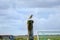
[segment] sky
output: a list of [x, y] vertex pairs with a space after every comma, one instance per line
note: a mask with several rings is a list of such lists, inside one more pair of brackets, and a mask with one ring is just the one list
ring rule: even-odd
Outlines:
[[24, 35], [28, 34], [27, 25], [27, 21], [30, 15], [32, 14], [33, 16], [32, 20], [34, 20], [33, 28], [34, 26], [33, 30], [35, 35], [36, 34], [37, 34], [38, 31], [46, 30], [49, 31], [60, 31], [60, 0], [0, 0], [0, 34], [3, 35], [8, 35], [6, 34], [11, 35]]

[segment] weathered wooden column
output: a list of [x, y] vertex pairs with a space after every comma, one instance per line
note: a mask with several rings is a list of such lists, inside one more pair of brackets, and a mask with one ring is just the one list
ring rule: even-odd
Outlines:
[[[28, 26], [28, 39], [30, 40], [34, 40], [33, 33], [33, 25], [34, 21], [31, 19], [30, 18], [27, 22]], [[29, 17], [32, 18], [32, 16]]]

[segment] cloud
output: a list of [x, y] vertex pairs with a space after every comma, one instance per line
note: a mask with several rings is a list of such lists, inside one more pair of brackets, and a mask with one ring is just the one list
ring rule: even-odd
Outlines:
[[55, 8], [60, 6], [60, 0], [0, 0], [0, 9], [4, 9], [13, 8], [51, 8], [55, 7]]
[[37, 21], [39, 21], [37, 25], [37, 29], [40, 29], [37, 31], [42, 30], [55, 30], [53, 31], [58, 30], [59, 32], [60, 26], [60, 13], [55, 13], [57, 14], [50, 14], [48, 18], [49, 19], [46, 19], [42, 18], [44, 19], [40, 18], [41, 19]]
[[[26, 31], [26, 26], [25, 26], [26, 24], [25, 24], [25, 21], [24, 21], [25, 19], [24, 18], [25, 18], [25, 16], [23, 16], [23, 14], [20, 14], [16, 12], [16, 10], [13, 9], [7, 9], [7, 10], [0, 10], [0, 34], [13, 34], [13, 35], [15, 34], [17, 35], [22, 32], [19, 32], [19, 31], [24, 31], [25, 30]], [[23, 26], [22, 26], [23, 25]], [[18, 31], [18, 32], [17, 32]]]
[[0, 10], [4, 9], [8, 9], [10, 5], [9, 1], [10, 2], [9, 0], [0, 0]]
[[29, 0], [31, 1], [27, 0], [17, 0], [15, 3], [18, 8], [22, 7], [29, 8], [48, 8], [58, 6], [60, 5], [60, 0]]

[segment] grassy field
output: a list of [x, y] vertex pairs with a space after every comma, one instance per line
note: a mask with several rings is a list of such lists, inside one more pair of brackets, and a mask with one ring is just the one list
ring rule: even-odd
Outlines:
[[39, 40], [60, 40], [60, 35], [48, 35], [50, 36], [46, 35], [40, 35], [39, 38]]
[[[15, 40], [28, 40], [28, 36], [15, 36]], [[37, 36], [34, 36], [34, 40], [37, 40]]]
[[[47, 35], [43, 36], [45, 35], [40, 35], [39, 38], [39, 40], [60, 40], [60, 35], [51, 35], [49, 36]], [[26, 36], [17, 36], [16, 35], [15, 40], [28, 40], [28, 37]], [[34, 35], [34, 40], [38, 40], [36, 35], [35, 37]]]

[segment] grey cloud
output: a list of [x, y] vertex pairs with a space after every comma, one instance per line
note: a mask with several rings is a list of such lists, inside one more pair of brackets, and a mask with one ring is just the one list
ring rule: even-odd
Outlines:
[[10, 7], [10, 0], [0, 0], [0, 10], [7, 9]]
[[7, 9], [11, 7], [14, 8], [41, 8], [39, 7], [43, 8], [45, 8], [49, 7], [47, 8], [58, 6], [60, 6], [60, 0], [2, 0], [4, 1], [0, 1], [0, 9]]
[[8, 9], [9, 7], [9, 6], [5, 4], [1, 4], [3, 5], [0, 5], [0, 10], [3, 9]]
[[58, 13], [55, 14], [50, 16], [49, 15], [48, 20], [47, 18], [45, 22], [45, 19], [43, 24], [38, 26], [38, 30], [39, 28], [38, 32], [40, 30], [60, 30], [60, 14]]
[[8, 14], [4, 14], [0, 12], [0, 16], [6, 16]]
[[21, 1], [18, 0], [16, 3], [16, 6], [19, 7], [26, 7], [27, 8], [28, 7], [35, 8], [39, 7], [37, 8], [41, 7], [45, 8], [46, 7], [52, 7], [59, 6], [60, 4], [60, 0], [55, 0], [51, 1], [53, 0], [49, 1], [51, 0], [44, 0], [46, 1], [42, 0], [38, 1], [40, 0], [32, 0], [28, 1], [28, 0], [23, 1], [25, 0]]

